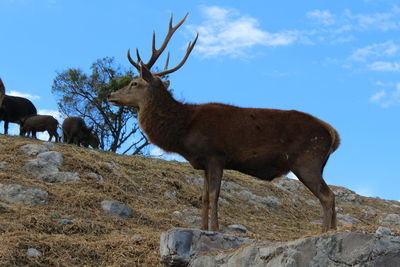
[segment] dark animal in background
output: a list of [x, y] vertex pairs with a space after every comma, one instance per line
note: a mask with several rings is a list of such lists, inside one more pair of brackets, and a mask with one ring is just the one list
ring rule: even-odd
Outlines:
[[92, 133], [93, 128], [88, 128], [85, 122], [82, 118], [78, 117], [69, 117], [64, 120], [62, 125], [63, 137], [63, 141], [69, 144], [74, 144], [78, 146], [82, 146], [86, 147], [90, 146], [97, 149], [99, 145], [99, 141], [97, 136]]
[[5, 95], [1, 94], [6, 92], [3, 84], [0, 79], [0, 101], [3, 96], [2, 102], [0, 108], [0, 121], [4, 121], [4, 134], [8, 134], [8, 126], [9, 122], [16, 123], [20, 123], [21, 120], [29, 116], [37, 114], [37, 110], [30, 100], [26, 99], [27, 98]]
[[3, 83], [1, 77], [0, 80], [0, 107], [1, 107], [5, 94], [5, 87]]
[[145, 65], [137, 52], [138, 62], [132, 60], [128, 49], [128, 58], [131, 63], [140, 73], [140, 77], [133, 80], [125, 87], [110, 95], [109, 100], [113, 105], [137, 107], [139, 124], [151, 142], [167, 151], [180, 154], [196, 169], [203, 169], [205, 173], [202, 200], [203, 204], [201, 229], [207, 230], [209, 226], [209, 209], [211, 205], [211, 231], [218, 231], [218, 201], [223, 170], [230, 169], [254, 176], [263, 180], [271, 180], [292, 171], [299, 179], [321, 202], [323, 209], [323, 231], [336, 228], [335, 196], [323, 179], [322, 173], [329, 156], [338, 148], [340, 141], [337, 131], [327, 123], [306, 113], [293, 110], [288, 111], [272, 109], [243, 108], [217, 103], [195, 105], [182, 103], [174, 99], [168, 89], [169, 81], [162, 81], [160, 77], [178, 70], [184, 63], [195, 45], [197, 38], [189, 45], [185, 56], [178, 66], [169, 70], [165, 67], [164, 71], [156, 73], [149, 71], [165, 48], [176, 29], [184, 22], [186, 15], [176, 26], [172, 27], [172, 17], [167, 35], [159, 50], [154, 48], [155, 38], [153, 34], [153, 46], [151, 58]]
[[21, 120], [20, 125], [20, 135], [23, 136], [27, 135], [28, 136], [31, 134], [32, 137], [36, 139], [36, 133], [39, 132], [47, 131], [49, 135], [49, 140], [47, 141], [51, 141], [53, 136], [55, 138], [55, 142], [59, 142], [59, 135], [57, 132], [59, 122], [52, 116], [48, 115], [34, 115]]

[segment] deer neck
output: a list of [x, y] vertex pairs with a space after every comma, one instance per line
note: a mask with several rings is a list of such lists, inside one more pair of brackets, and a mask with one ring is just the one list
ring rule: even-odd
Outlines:
[[190, 120], [191, 112], [187, 105], [175, 100], [172, 96], [169, 91], [165, 90], [157, 94], [150, 96], [142, 107], [140, 107], [138, 119], [140, 127], [145, 132], [151, 143], [156, 145], [168, 152], [173, 152], [180, 153], [182, 149], [182, 141], [187, 129], [187, 126]]

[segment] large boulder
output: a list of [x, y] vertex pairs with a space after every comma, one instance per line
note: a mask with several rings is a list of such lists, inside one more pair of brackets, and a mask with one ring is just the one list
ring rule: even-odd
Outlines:
[[[237, 237], [226, 236], [216, 233], [190, 229], [175, 228], [162, 234], [160, 249], [162, 262], [170, 266], [272, 266], [294, 266], [298, 267], [319, 266], [400, 266], [400, 236], [395, 236], [389, 231], [377, 231], [377, 233], [369, 233], [358, 231], [350, 231], [326, 234], [312, 237], [304, 238], [289, 242], [280, 242], [261, 244], [243, 240]], [[251, 244], [235, 251], [231, 250], [241, 246], [247, 242]]]
[[41, 188], [27, 186], [16, 184], [0, 184], [0, 199], [13, 203], [21, 203], [33, 205], [40, 205], [47, 204], [48, 200], [48, 195], [47, 191], [40, 189]]

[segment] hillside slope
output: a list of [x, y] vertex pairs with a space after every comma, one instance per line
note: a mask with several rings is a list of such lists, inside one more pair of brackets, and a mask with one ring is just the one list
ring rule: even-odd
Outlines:
[[[42, 189], [48, 193], [47, 201], [39, 205], [16, 203], [0, 194], [0, 266], [106, 266], [159, 265], [159, 238], [161, 233], [173, 227], [198, 227], [201, 201], [202, 172], [194, 170], [186, 163], [170, 162], [138, 156], [125, 156], [63, 144], [47, 145], [50, 149], [61, 153], [63, 162], [59, 169], [63, 172], [76, 172], [81, 180], [62, 183], [44, 182], [24, 166], [37, 156], [21, 152], [21, 147], [27, 144], [37, 144], [42, 146], [43, 142], [25, 138], [4, 136], [0, 135], [0, 186], [15, 184]], [[320, 234], [322, 210], [315, 197], [298, 181], [284, 178], [279, 178], [272, 183], [263, 181], [232, 171], [226, 171], [221, 191], [220, 210], [220, 220], [223, 232], [235, 231], [226, 226], [237, 224], [244, 226], [236, 235], [257, 239], [283, 241]], [[332, 187], [336, 193], [339, 227], [375, 231], [379, 225], [385, 225], [395, 232], [400, 230], [400, 223], [395, 220], [400, 214], [400, 202], [362, 197], [349, 190], [339, 187]], [[126, 219], [108, 215], [101, 207], [102, 200], [118, 201], [132, 208], [132, 215]], [[28, 255], [27, 249], [35, 249], [41, 254], [37, 256]]]

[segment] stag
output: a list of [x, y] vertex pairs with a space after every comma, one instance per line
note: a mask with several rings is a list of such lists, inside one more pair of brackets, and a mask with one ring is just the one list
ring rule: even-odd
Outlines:
[[[293, 110], [288, 111], [273, 109], [245, 108], [218, 103], [196, 104], [187, 104], [176, 101], [168, 90], [169, 82], [160, 79], [165, 75], [175, 72], [184, 64], [196, 43], [198, 36], [188, 45], [185, 56], [175, 68], [168, 69], [169, 52], [164, 70], [160, 72], [150, 72], [151, 68], [164, 50], [175, 31], [179, 28], [186, 19], [187, 15], [177, 24], [172, 27], [172, 15], [169, 24], [169, 29], [164, 41], [159, 49], [155, 49], [155, 36], [153, 32], [152, 55], [146, 64], [141, 59], [136, 49], [137, 61], [132, 60], [129, 49], [127, 54], [129, 62], [139, 71], [140, 76], [132, 80], [129, 85], [111, 94], [108, 100], [114, 105], [138, 108], [138, 118], [141, 128], [147, 135], [150, 141], [166, 151], [181, 154], [196, 169], [204, 170], [205, 175], [202, 196], [202, 218], [201, 229], [218, 231], [218, 201], [222, 177], [224, 169], [231, 169], [268, 181], [292, 171], [307, 188], [319, 199], [323, 209], [323, 232], [336, 228], [335, 196], [323, 179], [322, 173], [329, 156], [338, 148], [340, 141], [337, 131], [327, 123], [309, 114]], [[209, 208], [211, 213], [209, 226]]]

